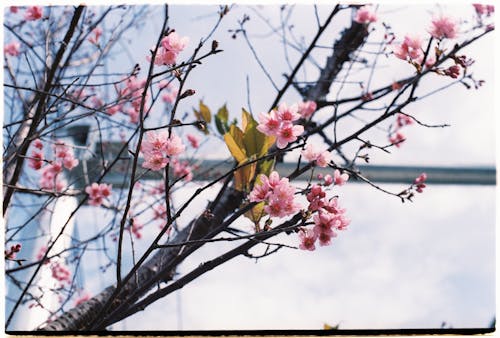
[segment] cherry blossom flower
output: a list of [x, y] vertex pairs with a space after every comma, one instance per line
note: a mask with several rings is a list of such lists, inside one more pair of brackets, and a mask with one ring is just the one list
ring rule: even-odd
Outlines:
[[183, 180], [187, 182], [191, 181], [193, 177], [192, 170], [191, 166], [190, 166], [188, 161], [179, 161], [179, 160], [175, 158], [172, 162], [174, 174], [174, 176], [181, 178], [183, 178]]
[[63, 263], [59, 262], [56, 262], [51, 264], [52, 277], [57, 280], [63, 284], [65, 281], [68, 285], [69, 284], [71, 283], [71, 273], [69, 270]]
[[280, 129], [281, 123], [275, 111], [273, 110], [267, 114], [263, 113], [259, 113], [259, 120], [260, 122], [257, 128], [259, 131], [267, 135], [271, 135], [273, 136], [277, 135]]
[[24, 14], [24, 19], [28, 21], [34, 21], [39, 19], [42, 18], [43, 13], [43, 9], [42, 6], [29, 6], [26, 10]]
[[22, 245], [19, 243], [16, 244], [11, 246], [10, 250], [6, 250], [4, 251], [5, 259], [11, 260], [15, 259], [16, 255], [21, 249]]
[[150, 154], [161, 153], [165, 151], [168, 138], [168, 131], [161, 131], [157, 132], [153, 131], [145, 132], [145, 137], [141, 145], [141, 150], [144, 154], [148, 155]]
[[189, 42], [189, 37], [180, 37], [177, 32], [172, 32], [162, 39], [161, 43], [163, 47], [167, 50], [177, 53], [183, 51]]
[[34, 147], [40, 150], [44, 149], [43, 148], [43, 144], [41, 140], [39, 139], [35, 139], [32, 144]]
[[317, 150], [310, 142], [302, 152], [301, 152], [305, 159], [310, 162], [315, 162], [316, 165], [320, 167], [327, 167], [330, 162], [332, 158], [332, 154], [329, 152], [325, 150]]
[[298, 234], [300, 242], [299, 247], [300, 249], [305, 250], [312, 251], [316, 250], [315, 243], [317, 239], [317, 234], [313, 231], [310, 229], [302, 229]]
[[133, 218], [131, 223], [130, 230], [138, 240], [142, 238], [142, 235], [141, 230], [143, 229], [144, 225], [139, 223], [137, 220], [137, 218]]
[[456, 21], [452, 18], [447, 16], [441, 16], [432, 20], [431, 27], [429, 33], [435, 38], [440, 40], [445, 38], [452, 39], [456, 38], [458, 33], [458, 29]]
[[309, 101], [301, 102], [298, 105], [298, 113], [304, 118], [308, 118], [316, 111], [317, 107], [317, 105], [315, 101], [307, 100]]
[[[37, 261], [41, 261], [44, 257], [46, 252], [47, 252], [47, 248], [46, 246], [42, 246], [38, 251], [37, 256], [36, 254], [36, 259]], [[43, 264], [48, 264], [50, 261], [50, 259], [46, 259]]]
[[389, 137], [389, 142], [399, 148], [401, 145], [401, 143], [405, 141], [405, 136], [400, 132], [396, 132], [395, 134]]
[[346, 173], [341, 174], [339, 170], [337, 168], [334, 172], [334, 181], [335, 185], [341, 186], [345, 184], [349, 178], [349, 175]]
[[397, 126], [400, 127], [413, 124], [413, 119], [409, 116], [399, 113], [397, 115]]
[[422, 45], [422, 41], [420, 37], [416, 35], [406, 35], [402, 43], [394, 47], [393, 52], [395, 56], [403, 60], [411, 59], [412, 60], [420, 60], [423, 56]]
[[44, 157], [43, 152], [39, 151], [33, 150], [29, 159], [28, 160], [28, 166], [33, 169], [36, 170], [38, 170], [42, 168]]
[[424, 183], [427, 179], [427, 174], [425, 173], [421, 173], [414, 181], [415, 186], [416, 184], [416, 191], [420, 193], [422, 193], [424, 188], [426, 187], [426, 184]]
[[326, 174], [328, 175], [325, 175], [324, 180], [324, 185], [327, 186], [331, 185], [333, 182], [333, 178], [330, 174]]
[[102, 30], [100, 27], [96, 27], [92, 30], [91, 35], [87, 40], [93, 44], [97, 45], [98, 42], [100, 37], [102, 34]]
[[187, 134], [187, 138], [192, 147], [196, 149], [197, 148], [199, 147], [199, 138], [196, 136], [192, 134]]
[[172, 132], [171, 137], [167, 139], [166, 148], [165, 146], [166, 154], [169, 156], [175, 156], [180, 154], [184, 152], [185, 150], [185, 146], [182, 141], [180, 137], [179, 137], [173, 133]]
[[298, 136], [300, 136], [304, 131], [304, 127], [301, 125], [294, 125], [291, 123], [286, 123], [284, 124], [283, 124], [278, 133], [276, 143], [278, 148], [280, 149], [284, 149], [288, 144], [289, 143], [296, 141]]
[[268, 176], [261, 174], [259, 177], [260, 184], [255, 184], [250, 196], [250, 201], [255, 202], [265, 201], [264, 211], [272, 217], [284, 217], [296, 213], [300, 208], [300, 204], [296, 203], [294, 199], [295, 188], [289, 184], [289, 180], [286, 178], [280, 178], [278, 172], [274, 171]]
[[142, 167], [148, 169], [155, 171], [158, 171], [166, 167], [166, 166], [169, 162], [169, 158], [165, 157], [162, 153], [156, 153], [145, 157], [145, 161], [142, 163]]
[[12, 56], [18, 56], [20, 53], [20, 43], [16, 41], [13, 41], [9, 43], [4, 45], [4, 54]]
[[11, 13], [15, 13], [14, 14], [18, 12], [19, 8], [18, 6], [10, 6], [9, 8]]
[[298, 105], [294, 104], [289, 107], [288, 107], [286, 103], [281, 103], [278, 108], [277, 113], [278, 118], [283, 122], [292, 122], [298, 120], [301, 116], [298, 112]]
[[99, 184], [95, 182], [85, 188], [85, 192], [89, 195], [89, 205], [95, 206], [99, 206], [103, 204], [104, 199], [110, 196], [112, 191], [112, 185], [103, 183]]
[[372, 6], [365, 5], [357, 10], [354, 20], [356, 22], [362, 24], [367, 24], [372, 23], [377, 21], [377, 16], [373, 11], [371, 7]]

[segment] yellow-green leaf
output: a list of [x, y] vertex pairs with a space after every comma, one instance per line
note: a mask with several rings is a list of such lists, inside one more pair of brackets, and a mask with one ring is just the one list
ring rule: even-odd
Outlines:
[[259, 202], [250, 210], [245, 213], [244, 216], [251, 220], [253, 223], [257, 225], [260, 221], [260, 220], [264, 215], [264, 209], [265, 203], [263, 202]]
[[244, 136], [243, 132], [240, 128], [233, 124], [233, 125], [230, 126], [229, 133], [234, 139], [235, 141], [241, 149], [244, 149], [244, 144], [243, 140]]
[[[247, 191], [247, 193], [250, 189], [250, 184], [254, 176], [256, 171], [257, 164], [255, 161], [254, 163], [247, 165], [244, 166], [235, 171], [234, 173], [235, 189], [239, 191]], [[240, 166], [244, 163], [239, 163]]]
[[242, 162], [246, 161], [247, 157], [246, 152], [245, 154], [245, 149], [238, 144], [239, 143], [234, 137], [231, 133], [227, 133], [225, 134], [224, 135], [224, 139], [227, 146], [229, 150], [233, 156], [238, 162]]

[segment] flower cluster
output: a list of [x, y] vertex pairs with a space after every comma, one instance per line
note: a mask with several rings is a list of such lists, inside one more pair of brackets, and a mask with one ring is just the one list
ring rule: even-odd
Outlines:
[[11, 250], [6, 250], [4, 251], [4, 255], [6, 260], [14, 260], [16, 256], [16, 254], [20, 251], [22, 246], [21, 245], [19, 242], [18, 244], [12, 245], [10, 249]]
[[427, 177], [426, 173], [421, 173], [414, 181], [414, 185], [416, 186], [416, 190], [418, 193], [422, 193], [424, 188], [426, 187], [426, 184], [424, 183], [427, 179]]
[[377, 16], [373, 10], [372, 10], [371, 6], [366, 5], [364, 6], [363, 6], [357, 10], [355, 16], [354, 21], [361, 24], [367, 24], [372, 23], [377, 21]]
[[320, 167], [326, 167], [331, 162], [332, 156], [331, 152], [324, 150], [319, 150], [315, 148], [315, 146], [311, 143], [310, 142], [302, 152], [301, 152], [303, 157], [308, 161], [310, 162], [314, 162], [314, 164]]
[[[424, 54], [422, 48], [422, 40], [420, 36], [416, 35], [406, 35], [403, 41], [400, 45], [396, 45], [393, 50], [394, 55], [400, 59], [409, 61], [417, 63], [421, 65], [424, 58]], [[426, 67], [430, 68], [434, 65], [436, 61], [434, 57], [428, 56], [425, 63]]]
[[[120, 88], [116, 88], [118, 97], [116, 101], [123, 102], [121, 103], [115, 104], [106, 108], [106, 113], [111, 116], [112, 116], [119, 112], [129, 116], [131, 123], [139, 123], [140, 110], [144, 88], [146, 81], [145, 79], [140, 80], [135, 76], [130, 76], [125, 81], [125, 87]], [[150, 96], [149, 92], [146, 92], [145, 99], [145, 105], [147, 105]], [[101, 108], [102, 102], [93, 104], [96, 109]], [[147, 110], [145, 110], [146, 114]]]
[[263, 113], [259, 113], [259, 124], [257, 128], [259, 131], [269, 136], [275, 136], [277, 147], [281, 149], [285, 148], [288, 144], [297, 140], [297, 137], [303, 133], [304, 129], [303, 125], [294, 125], [293, 122], [299, 119], [301, 116], [298, 112], [298, 105], [294, 104], [289, 107], [284, 103], [279, 105], [278, 110], [273, 110], [267, 114]]
[[99, 206], [102, 205], [103, 201], [111, 195], [112, 191], [112, 185], [110, 184], [105, 184], [103, 183], [99, 184], [95, 182], [85, 188], [85, 192], [89, 195], [89, 205], [95, 206]]
[[433, 37], [440, 40], [447, 38], [448, 39], [453, 39], [457, 37], [458, 33], [458, 29], [456, 20], [450, 17], [445, 16], [441, 16], [432, 20], [431, 25], [429, 32], [431, 35]]
[[145, 160], [142, 165], [145, 168], [155, 171], [161, 170], [163, 168], [169, 163], [169, 158], [180, 154], [185, 151], [185, 146], [180, 138], [173, 133], [169, 137], [167, 131], [161, 131], [157, 133], [154, 131], [145, 132], [145, 138], [141, 146], [141, 152], [143, 153]]
[[35, 21], [43, 17], [43, 10], [42, 6], [29, 6], [26, 10], [24, 14], [24, 19], [27, 21]]
[[[172, 65], [176, 64], [178, 54], [183, 51], [189, 42], [189, 37], [180, 37], [177, 32], [173, 31], [161, 40], [161, 45], [158, 49], [157, 54], [155, 58], [155, 65]], [[151, 57], [147, 56], [148, 61], [151, 61]]]
[[14, 56], [14, 57], [19, 55], [20, 53], [20, 43], [17, 41], [13, 41], [4, 45], [4, 54], [7, 55]]
[[69, 284], [71, 283], [71, 273], [67, 267], [62, 263], [58, 262], [54, 262], [56, 263], [51, 264], [52, 277], [58, 281], [62, 284], [65, 282]]
[[489, 17], [493, 12], [494, 14], [494, 6], [492, 5], [488, 5], [480, 4], [474, 3], [476, 4], [473, 4], [475, 10], [478, 16], [480, 17], [484, 16], [484, 15]]
[[264, 201], [265, 203], [264, 211], [272, 217], [285, 217], [293, 214], [300, 210], [300, 204], [296, 203], [294, 199], [295, 189], [289, 182], [288, 178], [280, 178], [278, 172], [274, 171], [268, 176], [261, 174], [259, 177], [260, 184], [255, 185], [249, 197], [251, 202], [260, 202]]
[[[321, 185], [316, 184], [311, 187], [309, 192], [306, 196], [309, 203], [308, 211], [315, 212], [313, 219], [314, 225], [312, 229], [302, 228], [299, 231], [300, 249], [312, 251], [315, 250], [315, 244], [317, 240], [321, 246], [330, 245], [332, 238], [337, 236], [336, 231], [343, 230], [348, 226], [350, 222], [345, 216], [345, 210], [338, 205], [338, 198], [334, 197], [328, 200], [326, 192]], [[334, 174], [336, 178], [335, 185], [343, 185], [348, 178], [348, 174], [341, 174], [337, 169]], [[331, 179], [325, 178], [325, 186], [329, 185]], [[341, 175], [347, 175], [344, 177]]]
[[[41, 170], [41, 176], [39, 182], [40, 187], [43, 189], [54, 190], [59, 192], [63, 190], [67, 184], [66, 180], [62, 178], [61, 174], [64, 168], [68, 170], [71, 170], [77, 166], [80, 162], [74, 156], [73, 148], [66, 145], [63, 141], [57, 140], [53, 145], [53, 149], [54, 159], [50, 161], [44, 159], [43, 144], [41, 140], [37, 139], [32, 142], [33, 149], [28, 160], [28, 166], [35, 170]], [[44, 162], [48, 163], [44, 166]]]
[[131, 223], [129, 229], [134, 235], [137, 239], [141, 239], [142, 237], [141, 229], [142, 230], [144, 226], [144, 225], [139, 223], [137, 219], [138, 218], [132, 218]]
[[389, 136], [389, 142], [399, 148], [401, 145], [406, 139], [404, 135], [400, 130], [405, 126], [413, 124], [413, 119], [410, 117], [404, 114], [398, 113], [396, 119], [396, 125], [394, 130]]

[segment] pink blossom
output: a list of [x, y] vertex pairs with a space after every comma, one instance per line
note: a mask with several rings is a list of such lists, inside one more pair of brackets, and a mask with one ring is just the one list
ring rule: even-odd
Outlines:
[[99, 206], [103, 203], [105, 198], [109, 197], [111, 194], [112, 185], [102, 183], [100, 184], [94, 182], [89, 186], [85, 187], [85, 191], [89, 196], [89, 205], [95, 206]]
[[310, 142], [302, 152], [301, 152], [305, 159], [310, 162], [315, 162], [316, 165], [320, 167], [327, 167], [330, 162], [332, 157], [331, 153], [325, 150], [321, 151], [316, 149], [315, 148]]
[[435, 38], [440, 40], [446, 38], [450, 39], [454, 39], [457, 35], [458, 31], [457, 23], [453, 18], [445, 16], [441, 16], [438, 18], [433, 19], [429, 33]]
[[260, 184], [255, 184], [250, 196], [250, 202], [257, 202], [264, 201], [266, 204], [263, 210], [272, 217], [284, 217], [295, 213], [300, 209], [300, 205], [294, 201], [295, 188], [289, 184], [289, 180], [286, 178], [280, 178], [278, 172], [274, 171], [268, 177], [262, 174], [259, 176]]
[[292, 122], [298, 120], [301, 116], [298, 112], [298, 105], [294, 104], [289, 107], [288, 107], [286, 103], [281, 103], [278, 108], [277, 113], [278, 118], [283, 122]]
[[173, 133], [172, 133], [170, 137], [167, 141], [165, 149], [168, 156], [175, 156], [180, 154], [184, 152], [185, 150], [185, 146], [182, 141], [178, 136]]
[[180, 161], [176, 159], [175, 158], [172, 162], [173, 166], [174, 176], [181, 178], [185, 181], [188, 182], [192, 180], [193, 176], [191, 167], [187, 161]]
[[130, 231], [134, 234], [137, 239], [141, 239], [142, 237], [141, 231], [144, 226], [137, 221], [137, 218], [133, 218], [132, 221], [131, 228], [130, 226]]
[[18, 12], [19, 7], [17, 6], [10, 6], [9, 8], [11, 13], [15, 13], [14, 14]]
[[145, 137], [141, 145], [141, 151], [146, 155], [157, 153], [165, 152], [168, 139], [168, 131], [161, 131], [157, 132], [153, 131], [149, 131], [144, 134]]
[[416, 190], [418, 193], [422, 193], [424, 188], [426, 187], [426, 184], [424, 183], [427, 179], [427, 177], [426, 173], [422, 173], [415, 179], [414, 183], [416, 186]]
[[399, 148], [402, 145], [400, 144], [406, 140], [404, 135], [402, 133], [398, 132], [396, 132], [395, 135], [389, 137], [389, 142]]
[[362, 24], [367, 24], [372, 23], [377, 21], [377, 16], [373, 11], [371, 7], [372, 6], [365, 5], [357, 10], [354, 20], [356, 22]]
[[172, 32], [162, 39], [161, 43], [163, 47], [167, 50], [176, 53], [182, 52], [189, 42], [189, 37], [180, 37], [177, 32]]
[[102, 34], [102, 30], [100, 27], [96, 27], [92, 30], [91, 35], [87, 40], [93, 44], [97, 45], [98, 42], [100, 37]]
[[32, 145], [36, 148], [42, 150], [43, 148], [43, 144], [41, 140], [40, 139], [36, 139], [34, 140]]
[[78, 166], [79, 162], [79, 160], [74, 158], [75, 157], [65, 157], [63, 160], [63, 165], [66, 169], [71, 170], [77, 166]]
[[333, 178], [330, 174], [326, 174], [328, 175], [325, 175], [324, 180], [324, 185], [327, 186], [331, 185], [333, 182]]
[[277, 147], [280, 149], [284, 149], [288, 144], [297, 140], [297, 136], [300, 136], [304, 131], [304, 127], [301, 125], [294, 125], [291, 123], [285, 123], [281, 128], [277, 136]]
[[270, 112], [268, 113], [270, 114], [260, 113], [259, 116], [259, 124], [257, 127], [258, 130], [263, 133], [267, 135], [271, 135], [274, 136], [278, 134], [281, 125], [281, 121], [278, 118], [275, 111], [274, 110]]
[[341, 186], [345, 184], [349, 178], [349, 175], [346, 173], [341, 174], [339, 170], [337, 168], [334, 172], [334, 181], [335, 185]]
[[413, 124], [413, 119], [409, 116], [399, 113], [397, 115], [397, 126], [400, 127]]
[[318, 210], [324, 206], [325, 204], [325, 198], [326, 194], [322, 187], [321, 186], [316, 184], [312, 186], [310, 191], [306, 196], [307, 199], [309, 203], [308, 209], [312, 211], [314, 211]]
[[173, 104], [175, 101], [178, 95], [178, 90], [177, 88], [173, 88], [171, 91], [167, 92], [162, 95], [162, 100], [167, 103]]
[[328, 211], [328, 212], [336, 215], [345, 213], [345, 209], [341, 208], [340, 207], [338, 204], [338, 198], [336, 197], [334, 197], [327, 201], [323, 207], [324, 210]]
[[28, 166], [33, 169], [36, 170], [42, 169], [41, 168], [43, 164], [44, 156], [42, 152], [33, 150], [32, 154], [31, 152], [31, 156], [28, 160]]
[[310, 101], [300, 102], [298, 105], [298, 111], [300, 115], [304, 118], [308, 118], [316, 111], [317, 107], [317, 106], [316, 102], [309, 100]]
[[187, 134], [187, 136], [186, 136], [189, 142], [193, 148], [198, 148], [199, 146], [199, 138], [192, 134]]
[[114, 105], [110, 107], [109, 106], [106, 110], [106, 113], [111, 116], [115, 115], [118, 112], [122, 109], [122, 106], [120, 105]]
[[158, 82], [158, 87], [160, 90], [163, 89], [168, 88], [166, 89], [171, 88], [171, 86], [170, 81], [166, 80], [162, 80]]
[[65, 282], [69, 284], [71, 283], [71, 273], [67, 267], [62, 263], [58, 262], [56, 262], [51, 265], [52, 275], [53, 278], [61, 282], [62, 285]]
[[298, 234], [300, 242], [299, 247], [299, 248], [303, 250], [314, 251], [315, 249], [315, 243], [317, 239], [317, 234], [313, 231], [309, 229], [302, 229]]
[[29, 6], [26, 10], [24, 14], [24, 19], [28, 21], [32, 21], [37, 20], [41, 18], [43, 14], [43, 10], [41, 6]]
[[403, 60], [407, 60], [408, 58], [414, 60], [420, 60], [423, 56], [422, 45], [422, 41], [420, 37], [416, 35], [406, 35], [403, 42], [398, 47], [398, 45], [394, 47], [393, 52], [395, 56]]
[[4, 45], [4, 54], [12, 56], [18, 56], [20, 53], [20, 43], [16, 41], [13, 41], [9, 43]]
[[327, 246], [331, 244], [331, 239], [337, 236], [337, 234], [331, 229], [329, 229], [325, 231], [316, 232], [316, 231], [318, 231], [316, 227], [312, 230], [315, 231], [316, 233], [318, 242], [319, 242], [320, 246]]
[[162, 169], [166, 167], [166, 166], [169, 162], [169, 158], [165, 156], [161, 153], [154, 153], [148, 156], [145, 156], [145, 160], [142, 164], [142, 167], [148, 169], [155, 171], [161, 170]]

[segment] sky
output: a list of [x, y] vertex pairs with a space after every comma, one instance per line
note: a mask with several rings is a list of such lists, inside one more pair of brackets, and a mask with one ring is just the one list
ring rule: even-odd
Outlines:
[[[489, 186], [431, 186], [412, 203], [405, 203], [360, 184], [349, 184], [339, 189], [341, 203], [348, 211], [352, 224], [334, 240], [334, 244], [311, 253], [289, 249], [255, 262], [246, 258], [238, 258], [207, 274], [184, 288], [176, 295], [171, 295], [152, 305], [146, 310], [116, 325], [116, 329], [153, 330], [174, 329], [204, 330], [217, 329], [321, 329], [325, 322], [345, 329], [438, 328], [444, 322], [456, 328], [488, 326], [495, 313], [495, 212], [496, 188]], [[459, 86], [413, 106], [410, 111], [427, 123], [449, 123], [452, 127], [444, 129], [429, 129], [413, 126], [406, 131], [407, 139], [403, 147], [388, 154], [374, 152], [371, 157], [373, 164], [491, 166], [495, 164], [495, 121], [493, 72], [494, 56], [491, 49], [494, 39], [491, 35], [467, 50], [478, 59], [472, 71], [487, 82], [479, 91], [467, 91]], [[215, 36], [224, 52], [207, 61], [194, 72], [189, 85], [197, 91], [197, 95], [185, 100], [179, 111], [189, 112], [201, 97], [214, 110], [226, 102], [232, 115], [238, 117], [240, 108], [247, 105], [247, 75], [249, 80], [251, 108], [254, 114], [267, 109], [274, 96], [272, 87], [262, 73], [242, 39], [232, 40], [227, 30], [237, 27], [236, 21], [245, 11], [251, 14], [249, 26], [255, 34], [250, 36], [263, 61], [281, 82], [281, 73], [289, 71], [282, 57], [282, 47], [275, 39], [258, 39], [269, 30], [249, 9], [237, 7]], [[388, 19], [398, 38], [418, 27], [423, 35], [432, 13], [448, 12], [461, 17], [472, 17], [472, 6], [456, 8], [449, 4], [440, 9], [430, 6], [397, 6], [387, 10], [380, 8], [379, 16]], [[181, 34], [191, 37], [191, 51], [197, 40], [214, 24], [216, 7], [171, 6], [169, 24]], [[150, 18], [141, 35], [133, 38], [131, 48], [140, 60], [158, 37], [153, 33], [161, 24], [160, 10]], [[381, 68], [372, 86], [384, 85], [412, 69], [399, 60], [387, 59], [392, 68]], [[180, 267], [180, 272], [186, 272], [232, 245], [209, 245], [187, 259]], [[297, 10], [296, 30], [303, 31], [306, 42], [312, 37], [314, 12], [306, 7]], [[87, 206], [77, 219], [80, 235], [92, 230], [85, 221], [101, 217]], [[89, 291], [94, 294], [107, 285], [107, 274], [100, 274], [94, 278], [84, 278]], [[209, 141], [205, 146], [214, 158], [227, 157], [227, 152], [221, 143]], [[279, 10], [264, 7], [264, 15], [277, 19]], [[293, 91], [284, 98], [290, 102], [300, 99]], [[333, 26], [327, 37], [331, 39], [342, 26]], [[373, 139], [385, 140], [383, 133], [373, 133]], [[201, 199], [193, 208], [193, 213], [206, 203]], [[297, 245], [295, 238], [282, 238], [292, 245]], [[345, 96], [360, 91], [352, 88], [345, 91]], [[97, 275], [95, 265], [85, 268]], [[400, 185], [385, 185], [398, 192]], [[124, 60], [114, 65], [121, 67], [128, 62]], [[307, 74], [315, 74], [311, 66]]]

